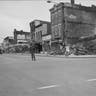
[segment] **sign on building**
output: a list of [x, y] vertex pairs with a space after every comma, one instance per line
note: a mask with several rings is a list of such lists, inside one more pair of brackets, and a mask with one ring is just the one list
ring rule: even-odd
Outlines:
[[17, 39], [25, 39], [25, 35], [23, 34], [18, 34], [17, 37]]
[[48, 36], [43, 36], [42, 39], [44, 41], [51, 40], [51, 35], [46, 35]]

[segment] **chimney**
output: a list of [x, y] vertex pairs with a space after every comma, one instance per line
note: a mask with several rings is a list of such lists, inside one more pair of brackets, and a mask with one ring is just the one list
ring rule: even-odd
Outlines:
[[71, 3], [72, 5], [75, 4], [75, 0], [71, 0]]

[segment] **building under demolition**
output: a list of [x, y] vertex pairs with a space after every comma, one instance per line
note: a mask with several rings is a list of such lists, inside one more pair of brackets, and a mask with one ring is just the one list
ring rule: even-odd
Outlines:
[[46, 21], [38, 20], [32, 20], [34, 21], [30, 22], [30, 26], [31, 38], [33, 40], [35, 40], [36, 46], [36, 52], [38, 53], [39, 52], [40, 54], [41, 51], [46, 52], [44, 51], [49, 51], [50, 47], [51, 35], [51, 26], [50, 22]]
[[[85, 41], [88, 43], [91, 39], [91, 41], [96, 38], [93, 37], [96, 37], [96, 36], [94, 36], [96, 33], [96, 8], [93, 4], [91, 7], [83, 6], [80, 4], [81, 5], [75, 4], [74, 0], [71, 0], [71, 3], [62, 3], [56, 4], [50, 9], [51, 17], [51, 22], [52, 36], [51, 47], [54, 49], [60, 49], [60, 46], [64, 45], [65, 46], [70, 46], [78, 44], [76, 43], [81, 43], [78, 45], [82, 45], [86, 42]], [[84, 39], [87, 38], [86, 40]]]

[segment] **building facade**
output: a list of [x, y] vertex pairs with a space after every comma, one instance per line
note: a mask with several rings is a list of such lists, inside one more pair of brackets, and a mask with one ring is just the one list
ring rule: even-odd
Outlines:
[[37, 48], [37, 52], [43, 51], [44, 52], [49, 50], [50, 43], [51, 39], [51, 26], [50, 22], [46, 21], [39, 20], [35, 20], [31, 22], [30, 23], [30, 29], [31, 35], [31, 39], [35, 40]]
[[15, 44], [28, 44], [31, 39], [31, 37], [30, 32], [24, 32], [23, 30], [17, 31], [19, 30], [14, 29], [14, 36]]
[[13, 36], [8, 36], [4, 38], [2, 45], [4, 49], [5, 49], [15, 44], [15, 41]]
[[[60, 50], [60, 46], [63, 45], [70, 46], [77, 43], [80, 39], [88, 37], [93, 36], [96, 34], [96, 7], [94, 6], [88, 7], [80, 5], [74, 4], [74, 0], [71, 0], [71, 3], [60, 3], [56, 5], [52, 6], [54, 7], [50, 9], [51, 17], [51, 23], [52, 27], [51, 25], [52, 33], [52, 46], [55, 48], [59, 48]], [[56, 47], [57, 46], [59, 47]]]

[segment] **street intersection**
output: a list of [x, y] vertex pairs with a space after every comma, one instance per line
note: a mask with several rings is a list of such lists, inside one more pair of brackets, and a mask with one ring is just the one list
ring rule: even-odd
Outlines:
[[96, 96], [96, 58], [60, 58], [40, 56], [36, 56], [37, 61], [31, 61], [31, 58], [29, 54], [2, 54], [4, 55], [0, 55], [0, 96]]

